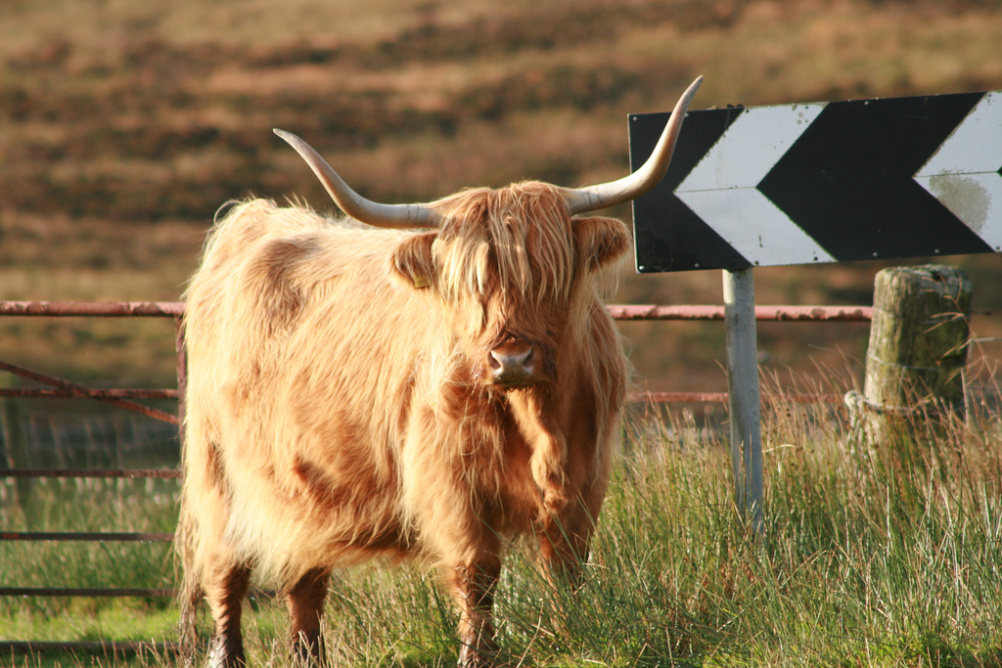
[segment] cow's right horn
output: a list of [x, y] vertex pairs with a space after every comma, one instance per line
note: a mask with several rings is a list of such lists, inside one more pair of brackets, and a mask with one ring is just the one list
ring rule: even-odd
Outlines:
[[659, 183], [667, 171], [688, 106], [691, 100], [702, 81], [701, 75], [691, 84], [678, 101], [662, 134], [651, 156], [636, 172], [616, 181], [575, 189], [566, 189], [564, 195], [568, 210], [572, 215], [609, 207], [632, 200], [647, 192]]
[[318, 177], [338, 206], [348, 215], [360, 221], [374, 226], [388, 228], [438, 228], [442, 220], [440, 214], [430, 207], [417, 204], [384, 204], [375, 202], [363, 197], [350, 188], [320, 155], [306, 142], [294, 134], [278, 129], [274, 129], [275, 133], [291, 145], [307, 163]]

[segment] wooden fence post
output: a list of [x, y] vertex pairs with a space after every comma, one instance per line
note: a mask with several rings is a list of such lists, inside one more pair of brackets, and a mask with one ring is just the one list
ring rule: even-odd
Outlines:
[[965, 395], [964, 376], [969, 340], [969, 321], [972, 286], [966, 274], [958, 268], [938, 265], [890, 268], [883, 270], [876, 277], [872, 323], [865, 367], [864, 393], [850, 392], [846, 399], [858, 425], [873, 445], [885, 444], [896, 434], [907, 433], [917, 426], [941, 423], [952, 418], [965, 416]]

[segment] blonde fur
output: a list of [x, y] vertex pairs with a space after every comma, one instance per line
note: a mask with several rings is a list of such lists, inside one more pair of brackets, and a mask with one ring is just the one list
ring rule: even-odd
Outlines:
[[[287, 589], [308, 575], [376, 556], [428, 558], [447, 570], [501, 560], [501, 537], [533, 532], [561, 568], [583, 557], [605, 492], [625, 388], [625, 363], [615, 328], [597, 296], [607, 270], [626, 249], [627, 233], [621, 222], [598, 218], [571, 220], [555, 187], [531, 182], [499, 190], [469, 190], [435, 204], [447, 221], [437, 232], [377, 230], [351, 220], [328, 220], [301, 206], [282, 208], [261, 199], [236, 204], [215, 224], [187, 293], [186, 342], [189, 362], [183, 456], [184, 478], [177, 543], [184, 567], [183, 606], [219, 588], [219, 574], [238, 567]], [[486, 369], [489, 351], [528, 340], [544, 361], [538, 383], [502, 389], [489, 383]]]

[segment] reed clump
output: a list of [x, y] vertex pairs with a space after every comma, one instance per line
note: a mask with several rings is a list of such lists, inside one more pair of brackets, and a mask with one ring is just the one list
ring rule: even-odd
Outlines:
[[[764, 411], [765, 532], [756, 536], [734, 507], [728, 450], [719, 424], [703, 424], [690, 413], [658, 410], [653, 418], [633, 416], [624, 428], [625, 442], [583, 583], [576, 591], [548, 584], [538, 569], [531, 544], [513, 545], [498, 596], [498, 632], [510, 665], [569, 666], [713, 665], [718, 666], [997, 666], [1002, 664], [1002, 460], [1002, 433], [997, 416], [982, 416], [975, 425], [956, 423], [948, 440], [940, 439], [941, 429], [912, 431], [908, 439], [874, 448], [855, 439], [842, 405], [768, 402]], [[433, 666], [454, 664], [457, 648], [454, 612], [436, 585], [436, 575], [414, 564], [390, 569], [375, 565], [347, 571], [335, 578], [327, 606], [328, 650], [340, 666]], [[45, 552], [29, 555], [3, 545], [5, 585], [52, 576], [67, 585], [168, 584], [166, 555], [138, 557], [109, 547], [85, 548], [73, 559]], [[84, 610], [105, 620], [120, 617], [123, 603], [32, 603], [4, 601], [0, 613], [5, 625], [23, 634], [50, 633], [62, 638], [93, 636], [95, 628], [78, 629], [73, 622]], [[256, 665], [286, 665], [284, 605], [278, 600], [253, 600], [248, 633], [250, 652]], [[102, 631], [171, 641], [177, 612], [152, 601], [130, 606], [129, 620], [116, 626], [109, 621]], [[175, 511], [170, 504], [144, 502], [140, 493], [129, 497], [130, 514], [146, 514], [143, 527], [169, 530]], [[101, 491], [83, 489], [74, 508], [99, 515], [115, 507]], [[170, 655], [134, 660], [134, 665], [172, 665]], [[2, 516], [7, 527], [14, 517], [6, 506]], [[91, 573], [71, 564], [94, 564]], [[20, 572], [6, 565], [23, 562]]]

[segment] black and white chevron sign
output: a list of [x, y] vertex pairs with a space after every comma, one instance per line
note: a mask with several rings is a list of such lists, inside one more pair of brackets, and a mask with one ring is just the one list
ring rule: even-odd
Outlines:
[[[740, 269], [749, 267], [992, 252], [1002, 251], [1002, 92], [993, 92], [695, 111], [688, 113], [670, 169], [659, 187], [633, 202], [637, 269], [643, 273], [715, 268]], [[630, 116], [631, 163], [636, 170], [650, 155], [669, 114], [646, 114]]]

